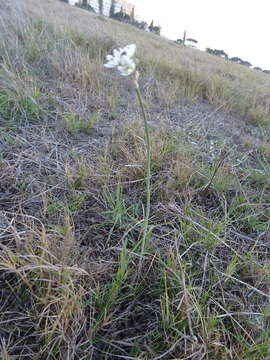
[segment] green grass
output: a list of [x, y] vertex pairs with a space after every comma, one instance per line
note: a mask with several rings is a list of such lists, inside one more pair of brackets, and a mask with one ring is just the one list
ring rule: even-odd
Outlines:
[[32, 97], [21, 96], [12, 91], [8, 91], [0, 93], [0, 115], [3, 119], [3, 124], [7, 126], [19, 124], [26, 122], [36, 122], [40, 118], [41, 112], [41, 108], [36, 99], [37, 99], [38, 95], [34, 93]]
[[94, 125], [98, 120], [99, 115], [97, 114], [93, 115], [90, 119], [86, 119], [78, 117], [71, 113], [72, 114], [64, 114], [64, 127], [70, 134], [74, 134], [80, 132], [89, 133], [92, 129]]

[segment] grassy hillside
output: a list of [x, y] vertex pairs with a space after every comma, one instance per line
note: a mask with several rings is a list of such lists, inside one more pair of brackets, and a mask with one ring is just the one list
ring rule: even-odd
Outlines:
[[[270, 151], [269, 136], [270, 114], [270, 76], [221, 59], [194, 49], [182, 47], [162, 38], [55, 0], [10, 0], [0, 4], [0, 275], [0, 359], [75, 359], [169, 359], [215, 359], [263, 360], [269, 356], [270, 342], [269, 306], [270, 274], [269, 264], [270, 246]], [[146, 192], [145, 175], [147, 166], [143, 121], [132, 80], [103, 67], [105, 57], [114, 47], [123, 46], [136, 42], [141, 88], [150, 130], [151, 152], [151, 202], [149, 226], [144, 240]]]

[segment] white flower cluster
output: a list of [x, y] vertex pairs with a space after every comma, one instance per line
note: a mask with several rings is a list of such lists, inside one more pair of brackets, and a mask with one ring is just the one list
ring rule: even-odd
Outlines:
[[136, 49], [136, 45], [134, 44], [130, 44], [123, 48], [121, 48], [113, 50], [113, 55], [107, 55], [106, 57], [107, 63], [103, 65], [108, 68], [117, 68], [121, 74], [121, 75], [126, 76], [130, 75], [134, 72], [136, 68], [136, 64], [134, 58], [133, 58], [135, 54]]

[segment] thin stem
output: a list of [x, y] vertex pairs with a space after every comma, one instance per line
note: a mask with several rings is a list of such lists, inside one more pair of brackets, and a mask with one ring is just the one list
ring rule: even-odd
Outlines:
[[135, 83], [136, 92], [142, 112], [144, 122], [145, 138], [147, 156], [146, 173], [146, 187], [147, 197], [145, 213], [143, 238], [142, 239], [141, 256], [141, 260], [144, 253], [147, 234], [148, 234], [148, 230], [150, 211], [151, 189], [151, 158], [150, 141], [148, 124], [141, 93], [139, 87], [138, 83], [136, 80]]
[[202, 191], [205, 193], [206, 193], [212, 184], [215, 177], [217, 173], [217, 172], [222, 165], [225, 159], [229, 153], [230, 152], [222, 151], [220, 155], [219, 161], [218, 162], [215, 167], [212, 175], [209, 181], [205, 187], [204, 187]]

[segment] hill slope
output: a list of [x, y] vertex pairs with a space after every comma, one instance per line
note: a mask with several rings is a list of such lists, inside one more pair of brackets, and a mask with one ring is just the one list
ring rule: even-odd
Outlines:
[[[260, 360], [269, 356], [269, 283], [270, 147], [269, 143], [270, 103], [270, 76], [192, 49], [182, 47], [157, 36], [57, 1], [10, 0], [0, 6], [0, 149], [1, 153], [0, 236], [1, 301], [0, 358], [7, 359], [246, 359]], [[137, 43], [139, 79], [150, 129], [151, 153], [151, 202], [149, 226], [144, 239], [146, 194], [145, 175], [147, 166], [143, 122], [132, 79], [123, 77], [103, 67], [105, 57], [114, 47]]]

